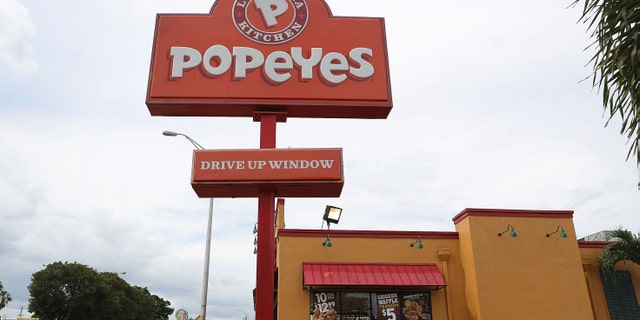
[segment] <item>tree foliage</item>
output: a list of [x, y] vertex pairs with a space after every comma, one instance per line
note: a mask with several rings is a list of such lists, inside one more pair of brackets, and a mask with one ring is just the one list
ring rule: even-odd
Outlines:
[[[603, 104], [604, 108], [610, 114], [607, 123], [615, 117], [619, 116], [622, 124], [620, 133], [628, 138], [631, 143], [627, 159], [635, 155], [636, 161], [640, 167], [640, 154], [639, 150], [640, 138], [640, 127], [639, 123], [640, 103], [640, 0], [583, 0], [584, 4], [581, 20], [588, 25], [588, 30], [592, 31], [591, 37], [595, 41], [589, 46], [595, 48], [595, 53], [591, 60], [594, 69], [593, 78], [593, 86], [602, 91]], [[576, 0], [573, 4], [578, 4], [581, 0]]]
[[147, 289], [130, 285], [116, 273], [108, 272], [99, 273], [88, 266], [77, 263], [56, 262], [49, 265], [44, 269], [33, 274], [28, 288], [30, 293], [29, 310], [36, 317], [49, 320], [84, 320], [88, 319], [103, 320], [121, 319], [152, 320], [165, 320], [173, 311], [169, 302], [151, 294]]
[[6, 291], [4, 289], [2, 282], [0, 282], [0, 310], [2, 310], [8, 303], [8, 302], [12, 301], [11, 295]]
[[628, 230], [619, 228], [611, 232], [607, 238], [612, 241], [611, 243], [604, 248], [599, 257], [598, 263], [601, 271], [606, 278], [615, 278], [615, 267], [618, 262], [623, 261], [629, 261], [640, 265], [640, 235], [636, 235]]

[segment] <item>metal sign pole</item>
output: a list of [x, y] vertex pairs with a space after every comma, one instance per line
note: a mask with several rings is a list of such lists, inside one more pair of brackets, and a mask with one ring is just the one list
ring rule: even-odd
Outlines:
[[[274, 316], [274, 297], [275, 243], [275, 189], [264, 189], [259, 192], [258, 201], [258, 232], [256, 286], [256, 320], [272, 320]], [[272, 149], [276, 147], [276, 135], [277, 113], [259, 113], [253, 118], [260, 121], [260, 149]]]

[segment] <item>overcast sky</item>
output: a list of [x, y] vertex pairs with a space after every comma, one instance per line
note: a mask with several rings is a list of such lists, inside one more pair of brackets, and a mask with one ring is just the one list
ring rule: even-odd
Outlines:
[[[567, 8], [573, 0], [403, 1], [353, 0], [326, 0], [335, 16], [385, 17], [394, 106], [387, 120], [333, 119], [291, 119], [278, 125], [277, 146], [283, 148], [344, 147], [345, 186], [341, 198], [317, 199], [286, 199], [286, 227], [320, 229], [325, 204], [340, 206], [345, 210], [337, 229], [454, 231], [451, 218], [465, 208], [572, 209], [578, 237], [620, 225], [640, 232], [638, 171], [633, 161], [625, 161], [628, 147], [617, 120], [605, 128], [600, 96], [590, 85], [590, 53], [583, 50], [590, 42], [584, 24], [577, 23], [581, 8]], [[90, 1], [0, 0], [0, 280], [15, 299], [0, 314], [13, 319], [28, 304], [30, 275], [55, 261], [81, 262], [102, 272], [127, 272], [122, 277], [131, 284], [144, 287], [195, 317], [199, 311], [208, 200], [197, 198], [190, 185], [192, 146], [186, 139], [161, 136], [163, 129], [185, 133], [209, 149], [259, 148], [259, 125], [248, 118], [194, 118], [150, 117], [145, 100], [156, 13], [208, 13], [214, 0], [94, 0]], [[255, 261], [252, 230], [257, 216], [257, 199], [216, 199], [214, 205], [213, 247], [208, 316], [213, 319], [241, 319], [245, 311], [253, 319], [251, 290], [255, 287]]]

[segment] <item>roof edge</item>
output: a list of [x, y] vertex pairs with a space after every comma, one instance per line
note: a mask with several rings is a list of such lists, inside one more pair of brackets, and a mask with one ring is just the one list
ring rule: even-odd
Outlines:
[[458, 232], [446, 231], [396, 231], [374, 230], [333, 230], [299, 229], [280, 229], [278, 232], [278, 236], [299, 237], [323, 237], [327, 235], [338, 238], [340, 237], [351, 238], [415, 238], [419, 235], [421, 239], [458, 239]]
[[601, 249], [605, 247], [610, 244], [610, 242], [604, 241], [592, 241], [582, 240], [578, 240], [578, 244], [579, 248], [599, 248]]
[[452, 218], [455, 224], [456, 224], [470, 216], [499, 217], [523, 217], [546, 218], [573, 218], [574, 210], [541, 210], [519, 209], [501, 209], [479, 208], [466, 208], [457, 215]]

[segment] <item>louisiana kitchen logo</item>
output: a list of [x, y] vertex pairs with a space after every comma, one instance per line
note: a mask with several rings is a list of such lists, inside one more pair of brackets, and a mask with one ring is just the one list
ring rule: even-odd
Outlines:
[[[348, 53], [334, 52], [324, 52], [323, 48], [313, 48], [291, 47], [288, 51], [278, 50], [266, 53], [257, 48], [241, 46], [230, 48], [220, 44], [213, 44], [201, 53], [197, 48], [174, 46], [170, 49], [171, 65], [171, 79], [183, 78], [185, 73], [197, 67], [200, 72], [212, 77], [219, 77], [231, 72], [232, 79], [239, 80], [246, 79], [253, 70], [261, 69], [260, 75], [272, 84], [279, 84], [294, 79], [298, 81], [314, 80], [314, 74], [318, 74], [321, 80], [331, 85], [337, 85], [349, 79], [365, 79], [374, 75], [375, 69], [369, 60], [374, 54], [372, 48], [360, 47], [351, 49]], [[309, 11], [304, 0], [235, 0], [232, 12], [233, 22], [238, 31], [248, 39], [259, 44], [268, 45], [282, 44], [292, 40], [302, 33], [307, 24]], [[295, 72], [298, 76], [294, 77]]]
[[216, 0], [209, 14], [157, 14], [146, 103], [151, 115], [172, 116], [234, 116], [251, 117], [258, 111], [282, 112], [288, 117], [331, 118], [364, 118], [375, 119], [386, 118], [392, 107], [384, 18], [334, 17], [324, 0]]
[[304, 0], [236, 0], [233, 7], [232, 17], [236, 28], [246, 37], [250, 40], [262, 44], [278, 44], [287, 42], [295, 38], [303, 31], [307, 24], [308, 18], [308, 8]]

